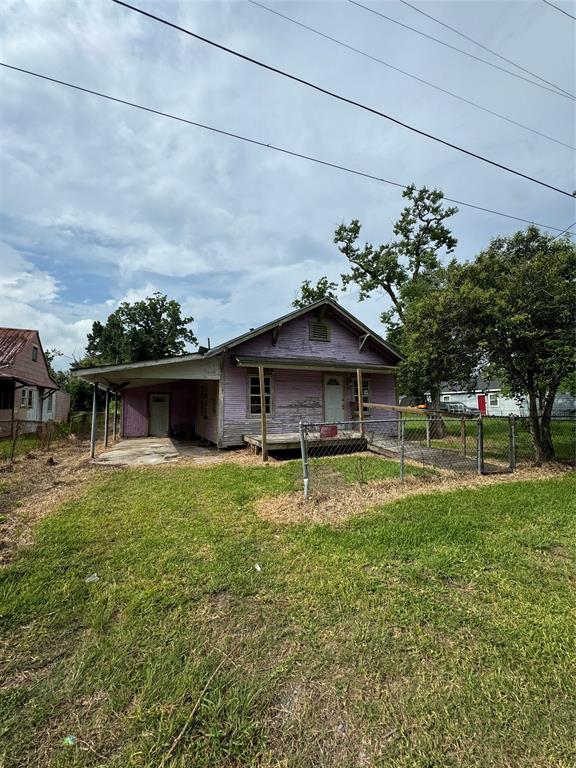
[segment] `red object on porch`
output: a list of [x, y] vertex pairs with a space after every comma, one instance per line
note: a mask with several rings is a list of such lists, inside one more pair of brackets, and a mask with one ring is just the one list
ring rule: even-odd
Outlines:
[[478, 394], [477, 399], [478, 408], [481, 414], [482, 415], [486, 415], [486, 395], [484, 394]]
[[337, 436], [337, 425], [320, 425], [320, 438], [332, 438]]

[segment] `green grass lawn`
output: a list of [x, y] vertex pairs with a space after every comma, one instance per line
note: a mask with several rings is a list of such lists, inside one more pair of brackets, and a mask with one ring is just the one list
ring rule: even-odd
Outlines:
[[[290, 768], [373, 766], [399, 768], [575, 766], [575, 726], [575, 476], [510, 483], [470, 490], [414, 496], [379, 508], [340, 527], [306, 524], [287, 526], [262, 521], [253, 511], [256, 499], [294, 490], [300, 476], [297, 461], [274, 468], [222, 464], [199, 468], [178, 466], [108, 472], [79, 499], [68, 503], [38, 526], [36, 543], [0, 574], [3, 647], [0, 675], [0, 766], [82, 766], [210, 768], [247, 766]], [[95, 572], [100, 580], [85, 582]]]

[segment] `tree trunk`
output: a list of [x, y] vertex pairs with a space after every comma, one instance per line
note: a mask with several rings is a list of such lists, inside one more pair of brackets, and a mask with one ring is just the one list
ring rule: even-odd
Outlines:
[[529, 392], [529, 416], [530, 430], [535, 449], [536, 457], [536, 463], [540, 465], [555, 458], [555, 454], [550, 429], [552, 409], [555, 393], [555, 388], [550, 389], [551, 398], [545, 397], [544, 406], [540, 415], [539, 411], [537, 394], [533, 391]]
[[431, 392], [432, 408], [434, 414], [430, 419], [430, 437], [433, 439], [441, 439], [446, 435], [445, 425], [440, 414], [440, 390]]
[[557, 389], [557, 386], [551, 386], [548, 391], [544, 399], [544, 405], [542, 411], [540, 423], [540, 428], [543, 451], [545, 461], [555, 460], [555, 452], [551, 432], [551, 422], [553, 406]]

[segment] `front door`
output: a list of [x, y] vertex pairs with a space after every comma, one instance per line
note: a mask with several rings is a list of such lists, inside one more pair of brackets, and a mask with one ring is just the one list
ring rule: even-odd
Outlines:
[[481, 415], [486, 415], [486, 395], [484, 394], [478, 394], [477, 399], [478, 410], [480, 411]]
[[170, 396], [167, 394], [151, 394], [149, 397], [149, 436], [167, 436], [169, 432]]
[[343, 378], [340, 376], [326, 376], [324, 384], [324, 413], [325, 421], [333, 423], [344, 421], [345, 417], [344, 402], [344, 395]]

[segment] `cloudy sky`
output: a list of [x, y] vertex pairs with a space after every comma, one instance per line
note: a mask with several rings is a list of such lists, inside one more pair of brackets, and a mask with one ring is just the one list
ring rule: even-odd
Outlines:
[[[81, 356], [92, 321], [105, 318], [123, 299], [134, 300], [160, 290], [181, 301], [202, 344], [209, 336], [214, 344], [287, 311], [303, 278], [338, 277], [346, 265], [331, 240], [338, 223], [359, 217], [367, 241], [386, 242], [402, 207], [400, 189], [302, 161], [4, 69], [0, 73], [0, 325], [40, 328], [45, 347], [57, 346], [69, 356]], [[560, 228], [576, 220], [571, 199], [479, 162], [376, 117], [290, 82], [105, 0], [4, 0], [0, 20], [1, 61], [150, 107], [397, 181], [439, 187], [448, 196]], [[134, 0], [134, 4], [205, 36], [564, 189], [575, 189], [574, 151], [479, 110], [313, 34], [248, 2], [155, 2]], [[454, 52], [345, 1], [281, 2], [268, 7], [565, 143], [575, 145], [575, 102]], [[564, 89], [575, 92], [574, 48], [576, 23], [539, 0], [422, 2], [414, 4]], [[521, 224], [462, 207], [453, 221], [460, 259], [469, 259], [495, 235], [511, 233]], [[504, 67], [513, 68], [397, 1], [369, 3], [370, 7]], [[386, 301], [380, 296], [359, 305], [354, 290], [342, 295], [342, 303], [375, 328]], [[576, 16], [575, 3], [556, 2]]]

